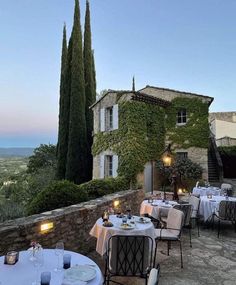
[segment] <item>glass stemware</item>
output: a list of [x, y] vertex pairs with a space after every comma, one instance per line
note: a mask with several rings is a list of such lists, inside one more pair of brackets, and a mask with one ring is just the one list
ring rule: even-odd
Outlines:
[[55, 252], [56, 257], [57, 255], [57, 268], [54, 269], [54, 271], [58, 272], [62, 270], [62, 266], [60, 266], [60, 258], [61, 260], [64, 253], [64, 243], [61, 241], [60, 241], [56, 243]]
[[32, 285], [40, 285], [40, 279], [39, 272], [39, 268], [43, 266], [44, 262], [43, 250], [42, 249], [38, 250], [35, 254], [35, 257], [33, 261], [33, 264], [36, 269], [36, 280], [32, 282]]
[[131, 219], [131, 206], [129, 205], [126, 206], [127, 218], [130, 219]]

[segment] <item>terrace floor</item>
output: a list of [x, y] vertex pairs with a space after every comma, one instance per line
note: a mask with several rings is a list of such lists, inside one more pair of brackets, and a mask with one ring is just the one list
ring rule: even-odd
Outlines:
[[[200, 231], [200, 237], [197, 236], [197, 229], [192, 230], [192, 249], [189, 245], [189, 238], [187, 229], [182, 235], [184, 268], [181, 270], [180, 263], [180, 256], [178, 243], [173, 243], [169, 256], [165, 255], [167, 247], [165, 243], [159, 243], [157, 257], [161, 267], [161, 271], [159, 285], [203, 285], [207, 284], [222, 285], [236, 285], [236, 234], [233, 227], [229, 222], [222, 227], [222, 233], [218, 239], [216, 230], [201, 228]], [[141, 285], [145, 284], [144, 280], [139, 278], [116, 278], [125, 285]], [[95, 251], [87, 255], [91, 258], [99, 265], [104, 273], [104, 263], [101, 257]]]

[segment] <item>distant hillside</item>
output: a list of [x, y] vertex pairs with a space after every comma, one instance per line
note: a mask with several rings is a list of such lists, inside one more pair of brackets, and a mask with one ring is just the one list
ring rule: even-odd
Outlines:
[[32, 155], [34, 150], [34, 148], [0, 148], [0, 157], [27, 157]]

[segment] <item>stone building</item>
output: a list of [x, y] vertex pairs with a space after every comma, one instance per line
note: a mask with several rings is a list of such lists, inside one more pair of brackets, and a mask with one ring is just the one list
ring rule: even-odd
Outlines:
[[209, 119], [211, 132], [213, 133], [216, 141], [217, 146], [231, 146], [236, 145], [236, 112], [215, 112], [209, 114]]
[[[127, 133], [133, 131], [132, 124], [131, 115], [127, 116], [121, 107], [127, 102], [134, 104], [140, 104], [140, 106], [157, 106], [156, 112], [164, 113], [158, 122], [148, 122], [150, 129], [153, 123], [159, 124], [159, 129], [154, 138], [149, 138], [148, 134], [144, 135], [143, 141], [153, 140], [161, 140], [158, 146], [162, 151], [168, 143], [171, 143], [172, 149], [180, 156], [187, 157], [193, 161], [201, 165], [203, 169], [203, 178], [208, 180], [208, 154], [209, 132], [208, 116], [209, 107], [213, 100], [212, 97], [186, 92], [169, 89], [150, 86], [147, 86], [139, 91], [120, 91], [110, 90], [106, 93], [91, 106], [94, 113], [94, 145], [97, 150], [94, 154], [93, 167], [93, 178], [115, 177], [119, 174], [120, 164], [124, 169], [124, 159], [119, 157], [119, 152], [124, 145], [123, 140], [127, 139]], [[150, 190], [151, 183], [154, 173], [151, 160], [144, 161], [144, 171], [138, 174], [145, 186], [146, 190]], [[112, 135], [120, 133], [120, 128], [124, 128], [126, 118], [122, 117], [126, 115], [130, 122], [125, 133], [125, 137], [121, 132], [119, 136], [120, 142], [113, 143]], [[160, 158], [160, 150], [159, 157], [157, 152], [150, 156], [152, 160]], [[150, 152], [155, 147], [155, 143], [148, 145]], [[103, 140], [107, 140], [103, 148], [101, 145]], [[135, 123], [137, 119], [134, 114], [133, 122]], [[164, 131], [163, 142], [161, 138]], [[131, 143], [136, 145], [136, 140]], [[132, 154], [129, 159], [132, 160]], [[101, 147], [98, 147], [99, 142]]]

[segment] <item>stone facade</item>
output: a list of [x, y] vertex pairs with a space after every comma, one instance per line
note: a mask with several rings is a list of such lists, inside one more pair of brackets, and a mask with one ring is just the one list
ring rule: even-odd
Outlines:
[[[54, 210], [40, 214], [5, 222], [0, 224], [0, 256], [11, 250], [24, 250], [28, 248], [32, 240], [36, 240], [45, 248], [54, 248], [57, 241], [63, 239], [66, 249], [79, 252], [85, 254], [95, 249], [96, 239], [90, 236], [89, 233], [96, 221], [108, 207], [112, 207], [115, 200], [119, 200], [121, 207], [124, 211], [127, 204], [131, 205], [133, 214], [139, 214], [140, 205], [145, 196], [143, 190], [129, 190], [102, 197], [98, 199], [60, 209]], [[47, 233], [40, 233], [40, 228], [41, 224], [47, 222], [53, 222], [55, 227]]]

